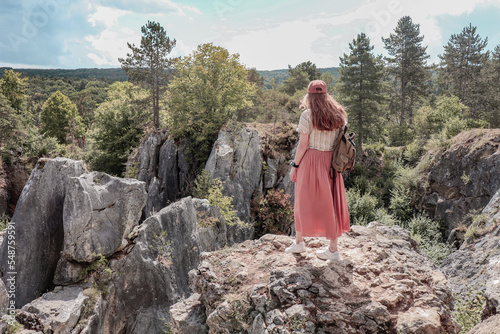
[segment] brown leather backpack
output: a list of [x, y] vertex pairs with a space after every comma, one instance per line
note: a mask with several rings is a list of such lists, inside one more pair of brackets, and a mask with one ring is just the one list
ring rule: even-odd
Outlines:
[[333, 179], [335, 178], [337, 173], [332, 172], [334, 171], [342, 173], [353, 169], [355, 165], [356, 161], [356, 150], [354, 142], [355, 133], [351, 133], [347, 134], [347, 125], [343, 128], [339, 129], [339, 133], [336, 140], [334, 144], [332, 158], [330, 174]]

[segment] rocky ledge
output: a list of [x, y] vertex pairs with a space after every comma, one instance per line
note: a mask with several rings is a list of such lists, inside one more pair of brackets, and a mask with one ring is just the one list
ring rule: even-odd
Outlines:
[[342, 260], [325, 262], [316, 258], [315, 251], [327, 245], [327, 239], [306, 238], [307, 252], [301, 255], [285, 254], [284, 249], [292, 242], [288, 236], [266, 235], [258, 240], [250, 240], [233, 247], [214, 252], [202, 254], [202, 264], [189, 273], [191, 287], [195, 293], [171, 307], [170, 314], [174, 333], [412, 333], [459, 333], [459, 326], [452, 317], [453, 298], [444, 276], [418, 249], [407, 231], [395, 226], [389, 227], [372, 222], [368, 227], [353, 226], [351, 232], [344, 235], [339, 242]]

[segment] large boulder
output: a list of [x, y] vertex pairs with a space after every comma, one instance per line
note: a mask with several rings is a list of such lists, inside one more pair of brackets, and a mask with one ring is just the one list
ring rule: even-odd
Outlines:
[[473, 129], [462, 133], [451, 139], [450, 147], [445, 152], [430, 152], [424, 161], [430, 161], [427, 171], [427, 182], [428, 186], [423, 201], [423, 207], [432, 213], [435, 219], [445, 219], [450, 230], [457, 227], [471, 213], [482, 210], [500, 188], [500, 129]]
[[[113, 273], [113, 277], [110, 282], [109, 296], [104, 307], [102, 326], [99, 333], [164, 333], [170, 318], [169, 313], [170, 306], [191, 292], [188, 283], [188, 272], [200, 264], [200, 253], [224, 247], [231, 238], [231, 230], [220, 226], [225, 224], [219, 213], [208, 205], [208, 201], [187, 197], [173, 203], [147, 219], [131, 233], [133, 247], [125, 251], [124, 255], [110, 261], [110, 268]], [[201, 219], [212, 217], [218, 223], [213, 227], [200, 227]], [[210, 234], [206, 229], [214, 229]]]
[[[86, 171], [84, 162], [60, 158], [54, 159], [40, 159], [32, 172], [30, 177], [22, 192], [11, 224], [15, 231], [15, 245], [9, 245], [4, 241], [0, 253], [0, 269], [4, 282], [15, 275], [16, 296], [15, 301], [18, 308], [33, 300], [52, 287], [53, 276], [63, 248], [64, 235], [63, 224], [63, 205], [70, 178], [80, 176]], [[15, 264], [8, 262], [12, 260], [8, 255], [12, 254], [13, 249], [15, 253]]]
[[[286, 254], [283, 250], [292, 242], [291, 238], [284, 236], [266, 235], [259, 239], [235, 245], [232, 249], [204, 254], [202, 264], [190, 273], [190, 281], [195, 292], [200, 295], [172, 306], [171, 317], [173, 328], [179, 328], [183, 324], [189, 324], [189, 328], [202, 328], [205, 317], [209, 333], [247, 332], [252, 333], [287, 333], [291, 330], [304, 333], [458, 333], [460, 328], [452, 316], [453, 297], [444, 275], [421, 253], [407, 231], [395, 226], [389, 227], [374, 223], [366, 227], [355, 226], [339, 240], [341, 261], [320, 261], [313, 252], [327, 245], [327, 239], [306, 238], [307, 251], [301, 255]], [[178, 311], [180, 306], [185, 307], [184, 313]]]
[[100, 172], [93, 172], [69, 180], [69, 184], [64, 203], [63, 219], [64, 229], [64, 243], [62, 255], [65, 259], [80, 262], [92, 262], [101, 256], [109, 257], [119, 249], [127, 245], [126, 237], [139, 222], [141, 211], [145, 204], [146, 198], [145, 183], [132, 179], [126, 179], [114, 177]]
[[77, 324], [89, 298], [81, 287], [65, 287], [63, 288], [56, 288], [54, 291], [46, 293], [39, 298], [25, 305], [16, 315], [17, 321], [28, 329], [35, 330], [38, 332], [58, 334], [66, 334], [71, 332]]

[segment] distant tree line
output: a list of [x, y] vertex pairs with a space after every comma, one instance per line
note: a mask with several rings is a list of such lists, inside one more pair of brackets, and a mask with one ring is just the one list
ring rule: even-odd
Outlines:
[[0, 82], [0, 147], [3, 153], [22, 144], [27, 155], [62, 155], [86, 159], [92, 168], [121, 175], [129, 154], [148, 131], [166, 127], [173, 139], [187, 141], [191, 161], [196, 169], [206, 161], [220, 128], [230, 120], [272, 123], [297, 121], [301, 112], [298, 107], [310, 80], [324, 79], [331, 94], [345, 106], [349, 118], [348, 127], [357, 133], [356, 142], [360, 155], [368, 145], [406, 146], [417, 156], [428, 140], [442, 140], [470, 127], [499, 127], [500, 121], [500, 45], [487, 52], [488, 39], [479, 36], [472, 24], [451, 37], [439, 56], [440, 64], [429, 64], [427, 51], [419, 25], [406, 15], [399, 20], [393, 32], [382, 39], [387, 52], [387, 57], [374, 54], [370, 39], [361, 32], [349, 44], [349, 52], [340, 57], [340, 68], [320, 69], [309, 60], [283, 70], [267, 71], [245, 68], [237, 55], [211, 43], [201, 45], [188, 56], [173, 59], [170, 54], [175, 44], [161, 25], [150, 21], [143, 27], [140, 46], [129, 44], [129, 53], [121, 61], [122, 69], [36, 70], [19, 70], [4, 69]]

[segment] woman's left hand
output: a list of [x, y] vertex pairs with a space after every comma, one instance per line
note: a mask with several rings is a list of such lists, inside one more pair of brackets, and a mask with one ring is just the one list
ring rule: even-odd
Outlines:
[[289, 177], [292, 182], [296, 182], [297, 174], [297, 168], [293, 167], [292, 168], [290, 172]]

